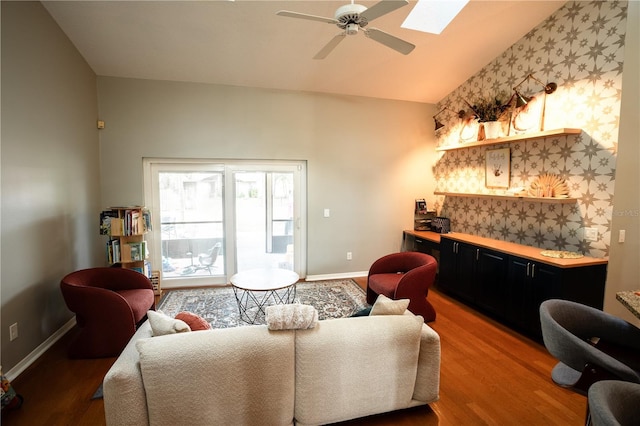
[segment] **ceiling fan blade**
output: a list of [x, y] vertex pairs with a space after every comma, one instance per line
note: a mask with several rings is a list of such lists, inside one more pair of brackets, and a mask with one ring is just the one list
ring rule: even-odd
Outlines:
[[377, 18], [393, 11], [408, 4], [408, 0], [383, 0], [378, 3], [367, 9], [359, 15], [364, 18], [369, 22], [370, 22]]
[[332, 18], [330, 18], [319, 16], [301, 13], [291, 11], [283, 10], [279, 10], [276, 14], [280, 16], [295, 18], [310, 20], [328, 23], [331, 24], [336, 24], [339, 22]]
[[415, 47], [415, 45], [398, 38], [378, 29], [373, 28], [369, 28], [364, 30], [366, 36], [372, 39], [405, 55], [409, 54]]
[[331, 39], [312, 59], [324, 59], [346, 36], [346, 32], [342, 32]]

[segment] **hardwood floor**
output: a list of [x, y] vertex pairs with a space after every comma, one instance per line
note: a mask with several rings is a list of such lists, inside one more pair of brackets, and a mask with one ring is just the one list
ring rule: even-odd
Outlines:
[[[429, 299], [438, 312], [436, 321], [429, 324], [441, 337], [441, 367], [440, 400], [430, 405], [346, 422], [341, 425], [442, 425], [583, 425], [587, 403], [584, 397], [554, 385], [550, 378], [550, 371], [556, 362], [542, 345], [518, 334], [469, 308], [455, 300], [434, 290], [430, 292]], [[22, 409], [2, 413], [2, 424], [11, 426], [58, 425], [99, 426], [105, 424], [102, 399], [90, 399], [113, 362], [113, 358], [93, 360], [71, 360], [66, 357], [66, 348], [71, 336], [67, 335], [13, 382], [14, 387], [25, 399]], [[366, 392], [366, 383], [354, 384], [354, 391]], [[365, 279], [357, 279], [361, 286], [366, 285]]]

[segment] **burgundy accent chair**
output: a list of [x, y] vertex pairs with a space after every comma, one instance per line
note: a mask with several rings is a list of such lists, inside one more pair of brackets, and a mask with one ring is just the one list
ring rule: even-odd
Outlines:
[[65, 276], [61, 281], [61, 290], [68, 308], [75, 313], [79, 331], [69, 349], [69, 358], [97, 358], [118, 356], [135, 332], [137, 328], [146, 318], [147, 310], [155, 310], [155, 298], [151, 282], [146, 276], [133, 270], [114, 267], [98, 267], [76, 271]]
[[388, 297], [395, 300], [402, 299], [410, 299], [408, 310], [417, 315], [422, 315], [425, 322], [435, 321], [436, 311], [427, 299], [428, 291], [435, 281], [437, 266], [437, 261], [430, 255], [418, 252], [401, 252], [387, 255], [375, 261], [370, 268], [367, 283], [367, 303], [373, 305], [379, 294], [383, 294]]

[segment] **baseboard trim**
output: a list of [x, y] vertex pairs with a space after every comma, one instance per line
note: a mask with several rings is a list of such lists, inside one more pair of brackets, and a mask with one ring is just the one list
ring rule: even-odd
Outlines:
[[333, 274], [311, 275], [306, 275], [305, 281], [315, 281], [335, 279], [344, 279], [360, 277], [364, 277], [368, 276], [368, 271], [360, 271], [358, 272], [339, 273]]
[[13, 381], [31, 365], [69, 331], [75, 326], [76, 322], [75, 315], [59, 329], [41, 344], [10, 370], [5, 373], [7, 378], [11, 381]]

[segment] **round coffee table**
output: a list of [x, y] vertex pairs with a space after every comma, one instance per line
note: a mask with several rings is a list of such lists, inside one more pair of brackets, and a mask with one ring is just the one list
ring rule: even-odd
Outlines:
[[272, 304], [284, 304], [293, 303], [295, 299], [296, 289], [296, 284], [299, 279], [298, 273], [288, 270], [275, 268], [273, 269], [254, 269], [240, 272], [232, 276], [230, 280], [238, 305], [239, 312], [241, 320], [254, 325], [258, 320], [263, 318], [265, 314], [265, 307]]

